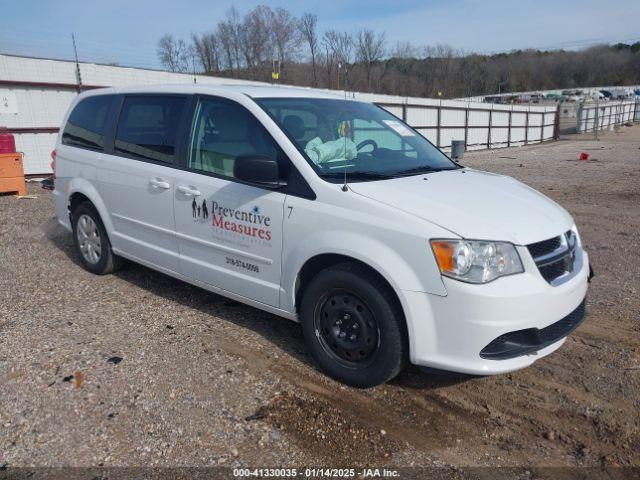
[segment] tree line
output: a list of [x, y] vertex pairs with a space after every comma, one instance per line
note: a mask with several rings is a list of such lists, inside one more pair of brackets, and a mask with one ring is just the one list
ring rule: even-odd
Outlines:
[[419, 46], [404, 42], [390, 43], [384, 33], [365, 28], [354, 32], [319, 29], [317, 15], [308, 12], [297, 18], [284, 8], [259, 5], [242, 16], [233, 6], [211, 31], [192, 34], [189, 39], [178, 39], [168, 33], [158, 40], [157, 55], [163, 66], [173, 72], [186, 72], [262, 81], [275, 81], [273, 73], [278, 72], [277, 81], [285, 84], [334, 89], [344, 89], [407, 96], [452, 98], [499, 93], [606, 85], [640, 85], [640, 42], [632, 44], [598, 45], [578, 51], [555, 51], [521, 50], [489, 55], [463, 52], [447, 45]]

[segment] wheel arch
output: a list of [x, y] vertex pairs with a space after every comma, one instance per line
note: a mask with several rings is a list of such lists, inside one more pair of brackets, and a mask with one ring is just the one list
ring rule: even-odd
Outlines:
[[90, 182], [81, 178], [75, 178], [70, 181], [67, 206], [70, 218], [73, 210], [76, 206], [85, 201], [89, 201], [97, 211], [108, 235], [111, 236], [112, 228], [112, 224], [106, 208], [98, 192]]
[[332, 266], [344, 263], [352, 263], [358, 265], [377, 278], [386, 285], [393, 294], [399, 308], [403, 311], [401, 302], [395, 288], [386, 277], [375, 268], [363, 261], [354, 257], [348, 255], [335, 253], [318, 254], [308, 259], [302, 266], [298, 272], [294, 287], [294, 304], [296, 313], [299, 311], [301, 299], [306, 288], [313, 278], [321, 271]]

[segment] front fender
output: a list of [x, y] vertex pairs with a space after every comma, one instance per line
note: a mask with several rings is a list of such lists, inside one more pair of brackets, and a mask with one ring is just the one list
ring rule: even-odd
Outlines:
[[[410, 259], [402, 255], [388, 245], [370, 237], [352, 232], [330, 230], [317, 233], [289, 250], [283, 259], [283, 272], [282, 285], [286, 293], [280, 308], [290, 311], [295, 311], [295, 290], [297, 277], [305, 263], [311, 258], [324, 254], [337, 254], [353, 258], [368, 265], [382, 275], [400, 298], [402, 290], [430, 293], [445, 296], [446, 291], [438, 270], [417, 272]], [[421, 245], [418, 255], [429, 255], [425, 245]], [[428, 266], [421, 262], [421, 266], [431, 270]]]

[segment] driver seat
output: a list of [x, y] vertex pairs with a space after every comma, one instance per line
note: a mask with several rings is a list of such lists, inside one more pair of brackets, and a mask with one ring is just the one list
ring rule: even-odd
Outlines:
[[306, 133], [306, 130], [304, 122], [300, 116], [294, 115], [287, 115], [283, 120], [282, 124], [283, 130], [287, 133], [302, 147], [302, 142]]

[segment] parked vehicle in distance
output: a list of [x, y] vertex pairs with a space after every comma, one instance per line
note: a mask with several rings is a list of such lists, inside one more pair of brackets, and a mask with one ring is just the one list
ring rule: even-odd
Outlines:
[[547, 93], [546, 95], [546, 99], [551, 100], [558, 102], [563, 100], [563, 96], [557, 93], [552, 93]]
[[530, 101], [533, 103], [538, 103], [545, 98], [543, 93], [534, 93], [530, 95]]
[[582, 97], [576, 94], [573, 93], [565, 96], [564, 97], [564, 101], [569, 102], [578, 102], [582, 101]]
[[632, 98], [634, 95], [634, 90], [628, 87], [615, 87], [610, 89], [611, 99], [616, 100], [626, 100]]
[[77, 96], [64, 120], [56, 145], [54, 202], [59, 223], [71, 232], [81, 264], [96, 275], [112, 273], [128, 259], [213, 292], [302, 323], [303, 336], [315, 361], [329, 376], [359, 388], [376, 385], [395, 377], [406, 363], [471, 374], [496, 374], [522, 368], [558, 349], [583, 319], [590, 266], [573, 218], [555, 202], [512, 178], [458, 166], [411, 127], [378, 106], [308, 89], [241, 86], [184, 85], [92, 90]]

